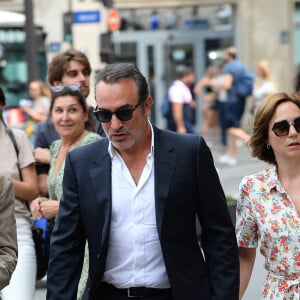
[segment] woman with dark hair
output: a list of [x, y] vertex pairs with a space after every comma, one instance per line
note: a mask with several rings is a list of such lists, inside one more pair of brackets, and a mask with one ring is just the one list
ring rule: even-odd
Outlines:
[[18, 261], [9, 285], [1, 291], [3, 300], [12, 300], [19, 299], [21, 294], [23, 300], [32, 300], [34, 297], [36, 277], [36, 260], [34, 244], [32, 237], [31, 226], [31, 215], [27, 206], [38, 194], [37, 176], [34, 165], [34, 159], [29, 141], [23, 130], [17, 129], [11, 129], [16, 145], [16, 149], [7, 131], [6, 126], [2, 114], [5, 103], [5, 94], [0, 86], [0, 157], [3, 157], [0, 161], [0, 168], [7, 172], [11, 176], [13, 184], [15, 196], [15, 212], [17, 231], [18, 255]]
[[299, 299], [300, 285], [300, 191], [300, 95], [291, 95], [281, 92], [272, 94], [265, 98], [259, 106], [255, 116], [253, 134], [250, 139], [249, 144], [252, 150], [252, 155], [269, 164], [267, 168], [256, 174], [244, 177], [240, 185], [240, 197], [237, 208], [237, 224], [236, 231], [239, 248], [240, 264], [240, 300], [244, 293], [251, 276], [256, 254], [256, 249], [259, 239], [261, 243], [260, 251], [265, 258], [264, 268], [268, 271], [261, 294], [261, 299], [273, 299], [277, 300], [292, 299]]
[[[47, 220], [46, 240], [48, 244], [47, 250], [50, 246], [50, 237], [59, 209], [59, 201], [62, 195], [62, 183], [66, 156], [69, 151], [77, 147], [94, 142], [101, 137], [94, 132], [90, 132], [86, 129], [87, 125], [93, 126], [93, 122], [90, 117], [84, 95], [81, 91], [79, 85], [62, 86], [58, 85], [52, 87], [52, 100], [50, 108], [50, 117], [60, 138], [52, 143], [50, 147], [50, 168], [48, 176], [48, 183], [49, 199], [42, 197], [38, 197], [31, 206], [33, 215], [38, 219], [44, 216]], [[84, 267], [85, 273], [87, 272]]]

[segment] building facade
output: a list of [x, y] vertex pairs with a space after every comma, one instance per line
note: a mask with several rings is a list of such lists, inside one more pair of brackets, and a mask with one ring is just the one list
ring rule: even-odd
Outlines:
[[[298, 47], [296, 41], [298, 24], [296, 12], [300, 12], [299, 1], [291, 0], [277, 0], [275, 5], [273, 0], [184, 0], [184, 7], [181, 0], [116, 0], [112, 1], [86, 0], [32, 0], [34, 8], [34, 21], [42, 25], [46, 34], [47, 57], [49, 61], [56, 52], [72, 46], [84, 51], [90, 58], [94, 71], [102, 66], [103, 60], [107, 59], [106, 54], [113, 55], [112, 59], [123, 61], [131, 61], [137, 64], [149, 79], [153, 94], [156, 101], [154, 116], [155, 121], [160, 125], [159, 110], [160, 100], [171, 78], [175, 64], [184, 63], [191, 65], [195, 70], [197, 79], [203, 75], [206, 66], [213, 61], [221, 58], [223, 49], [231, 45], [237, 46], [240, 60], [249, 66], [251, 70], [255, 71], [256, 63], [262, 59], [267, 59], [271, 66], [280, 90], [293, 91], [296, 65], [300, 60], [295, 52]], [[119, 12], [121, 20], [119, 30], [109, 31], [108, 26], [110, 5]], [[24, 0], [0, 1], [0, 9], [12, 10], [22, 12], [24, 8]], [[71, 40], [66, 37], [66, 15], [69, 11], [77, 15], [78, 19], [69, 26], [72, 34]], [[95, 15], [83, 15], [91, 13]], [[94, 101], [92, 95], [90, 101]]]

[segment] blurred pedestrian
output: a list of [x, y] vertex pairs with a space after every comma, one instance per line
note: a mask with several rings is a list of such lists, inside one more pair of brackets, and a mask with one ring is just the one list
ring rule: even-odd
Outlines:
[[192, 96], [190, 86], [194, 83], [195, 79], [194, 71], [190, 67], [182, 65], [177, 65], [175, 72], [175, 80], [168, 90], [169, 101], [171, 102], [172, 112], [172, 118], [168, 124], [168, 129], [174, 131], [181, 133], [195, 133], [194, 127], [192, 123], [192, 107], [195, 106], [195, 101]]
[[251, 107], [251, 113], [254, 114], [261, 101], [270, 94], [276, 91], [277, 89], [277, 85], [275, 81], [274, 77], [271, 71], [271, 69], [267, 60], [263, 60], [259, 61], [256, 67], [256, 78], [254, 83], [253, 92], [253, 103]]
[[216, 104], [217, 98], [217, 93], [213, 86], [216, 84], [217, 78], [217, 71], [215, 66], [211, 65], [206, 68], [206, 74], [199, 80], [194, 89], [194, 93], [198, 96], [201, 101], [202, 99], [202, 134], [203, 138], [208, 142], [206, 143], [212, 143], [218, 141], [218, 113]]
[[300, 219], [300, 102], [299, 95], [290, 95], [281, 92], [272, 94], [265, 98], [258, 107], [255, 117], [253, 132], [249, 142], [253, 156], [269, 164], [267, 168], [257, 174], [245, 176], [240, 185], [240, 200], [238, 200], [236, 229], [239, 248], [241, 273], [240, 282], [240, 300], [246, 289], [251, 276], [256, 254], [256, 250], [260, 240], [260, 251], [265, 258], [264, 266], [268, 272], [261, 293], [261, 299], [272, 299], [276, 300], [291, 299], [299, 299], [300, 285], [300, 233], [299, 229]]
[[12, 181], [9, 175], [0, 168], [0, 299], [1, 297], [1, 291], [4, 287], [8, 285], [13, 272], [16, 266], [17, 262], [17, 241], [16, 226], [16, 222], [14, 214], [14, 206], [15, 198]]
[[149, 21], [149, 25], [151, 30], [158, 30], [160, 27], [160, 19], [157, 11], [155, 10], [153, 11], [152, 11]]
[[[48, 80], [51, 86], [60, 85], [74, 85], [78, 84], [85, 97], [89, 96], [90, 86], [90, 81], [91, 67], [87, 56], [82, 52], [75, 49], [69, 49], [56, 55], [49, 64], [48, 71]], [[48, 194], [47, 179], [50, 161], [50, 155], [49, 148], [53, 141], [60, 138], [50, 118], [47, 119], [47, 120], [39, 124], [36, 129], [36, 136], [34, 146], [34, 155], [37, 162], [37, 169], [40, 194], [45, 197]], [[92, 116], [93, 107], [89, 106], [89, 113], [94, 121], [94, 124], [96, 128], [96, 132], [103, 136], [104, 133], [101, 124]], [[92, 127], [87, 129], [89, 129], [93, 131]]]
[[249, 135], [241, 128], [241, 119], [244, 112], [245, 107], [246, 97], [242, 96], [238, 93], [238, 86], [239, 82], [244, 74], [245, 66], [237, 60], [237, 52], [234, 47], [230, 47], [225, 50], [224, 57], [225, 62], [223, 69], [223, 83], [214, 85], [219, 91], [225, 90], [227, 94], [227, 99], [225, 103], [222, 118], [229, 138], [229, 142], [228, 146], [227, 153], [223, 155], [219, 158], [219, 162], [225, 164], [232, 166], [237, 165], [236, 154], [237, 149], [236, 142], [237, 140], [241, 140], [246, 143], [249, 139]]
[[[83, 299], [129, 299], [129, 298], [158, 300], [207, 299], [238, 299], [238, 278], [239, 272], [237, 246], [233, 225], [227, 209], [225, 198], [213, 161], [210, 151], [201, 137], [195, 135], [181, 134], [158, 129], [149, 122], [153, 101], [145, 78], [135, 66], [130, 64], [119, 63], [108, 65], [99, 72], [96, 81], [96, 94], [97, 108], [95, 114], [101, 122], [108, 138], [73, 150], [67, 156], [63, 182], [63, 195], [51, 241], [51, 253], [47, 283], [47, 300], [74, 299], [76, 294], [83, 256], [85, 240], [88, 239], [90, 264], [89, 275]], [[202, 227], [201, 248], [197, 240], [195, 221], [197, 217]]]
[[27, 136], [30, 140], [33, 146], [36, 124], [42, 121], [47, 119], [49, 111], [51, 94], [49, 89], [45, 85], [42, 81], [38, 80], [34, 80], [29, 83], [29, 96], [32, 102], [25, 100], [24, 102], [23, 98], [20, 102], [20, 105], [22, 109], [28, 117], [27, 121], [25, 123], [25, 132]]
[[220, 130], [220, 138], [223, 152], [226, 153], [227, 149], [228, 140], [227, 135], [227, 127], [226, 129], [227, 124], [225, 116], [226, 110], [227, 95], [227, 91], [223, 88], [224, 79], [223, 68], [224, 64], [222, 62], [218, 67], [218, 71], [216, 79], [217, 85], [219, 87], [217, 90], [217, 95], [216, 106], [218, 114], [218, 122]]
[[[46, 237], [47, 245], [46, 250], [50, 250], [50, 238], [57, 214], [59, 210], [59, 204], [62, 194], [62, 183], [66, 156], [69, 151], [77, 147], [88, 144], [101, 138], [95, 133], [86, 130], [87, 123], [92, 127], [94, 127], [93, 121], [89, 118], [88, 109], [85, 98], [80, 90], [80, 85], [77, 86], [56, 86], [52, 87], [53, 93], [50, 111], [51, 119], [60, 138], [52, 143], [50, 147], [51, 162], [48, 179], [49, 199], [39, 197], [33, 201], [31, 208], [34, 217], [38, 219], [42, 217], [47, 218], [47, 226]], [[88, 254], [86, 251], [86, 259], [83, 270], [82, 279], [79, 285], [79, 292], [78, 299], [82, 298], [83, 290], [85, 286], [88, 272]]]
[[34, 296], [36, 277], [36, 258], [34, 244], [32, 237], [31, 226], [31, 214], [27, 206], [38, 194], [38, 190], [37, 179], [31, 145], [23, 130], [17, 129], [12, 129], [12, 133], [14, 137], [16, 146], [6, 130], [6, 124], [4, 123], [2, 114], [5, 103], [5, 96], [1, 87], [0, 89], [0, 155], [3, 159], [0, 160], [0, 168], [7, 172], [11, 176], [13, 184], [15, 196], [15, 214], [17, 230], [18, 254], [18, 262], [11, 278], [10, 284], [2, 290], [2, 296], [3, 300], [12, 300], [19, 299], [21, 294], [22, 300], [32, 300]]

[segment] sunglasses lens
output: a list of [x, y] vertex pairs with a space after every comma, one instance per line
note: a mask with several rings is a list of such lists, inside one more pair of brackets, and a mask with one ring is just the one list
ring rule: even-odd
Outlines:
[[118, 119], [122, 121], [127, 121], [131, 119], [132, 117], [133, 110], [131, 109], [125, 109], [117, 111], [115, 113]]
[[297, 117], [294, 121], [294, 126], [297, 132], [300, 132], [300, 116], [298, 119]]
[[94, 112], [95, 115], [99, 122], [105, 123], [110, 122], [110, 121], [112, 117], [112, 113], [110, 111], [102, 110], [98, 110]]
[[102, 122], [103, 123], [107, 123], [111, 121], [113, 113], [114, 114], [115, 114], [117, 118], [121, 121], [128, 121], [132, 119], [133, 114], [134, 110], [140, 105], [139, 103], [133, 108], [125, 109], [121, 109], [117, 110], [114, 112], [108, 111], [110, 110], [100, 109], [97, 110], [97, 109], [93, 112], [98, 121]]
[[274, 124], [272, 129], [277, 136], [283, 136], [288, 135], [289, 129], [290, 126], [288, 122], [284, 120], [285, 121], [281, 121]]

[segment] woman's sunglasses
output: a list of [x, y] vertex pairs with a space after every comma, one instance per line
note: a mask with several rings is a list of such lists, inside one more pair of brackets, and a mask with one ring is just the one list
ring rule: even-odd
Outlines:
[[115, 114], [120, 121], [128, 121], [132, 119], [133, 114], [134, 110], [142, 103], [138, 103], [137, 105], [132, 108], [123, 109], [119, 109], [113, 112], [109, 110], [103, 109], [97, 109], [97, 106], [96, 108], [93, 112], [93, 113], [99, 122], [103, 123], [107, 123], [111, 121], [113, 113], [114, 114]]
[[61, 92], [65, 90], [69, 90], [73, 92], [78, 91], [80, 91], [80, 85], [76, 84], [72, 84], [74, 85], [59, 85], [51, 86], [50, 88], [53, 93], [57, 93]]
[[280, 121], [273, 124], [272, 131], [273, 131], [275, 135], [280, 137], [282, 136], [286, 136], [289, 134], [290, 126], [293, 125], [295, 129], [299, 134], [300, 130], [300, 117], [298, 117], [294, 119], [293, 123], [290, 123], [286, 120]]

